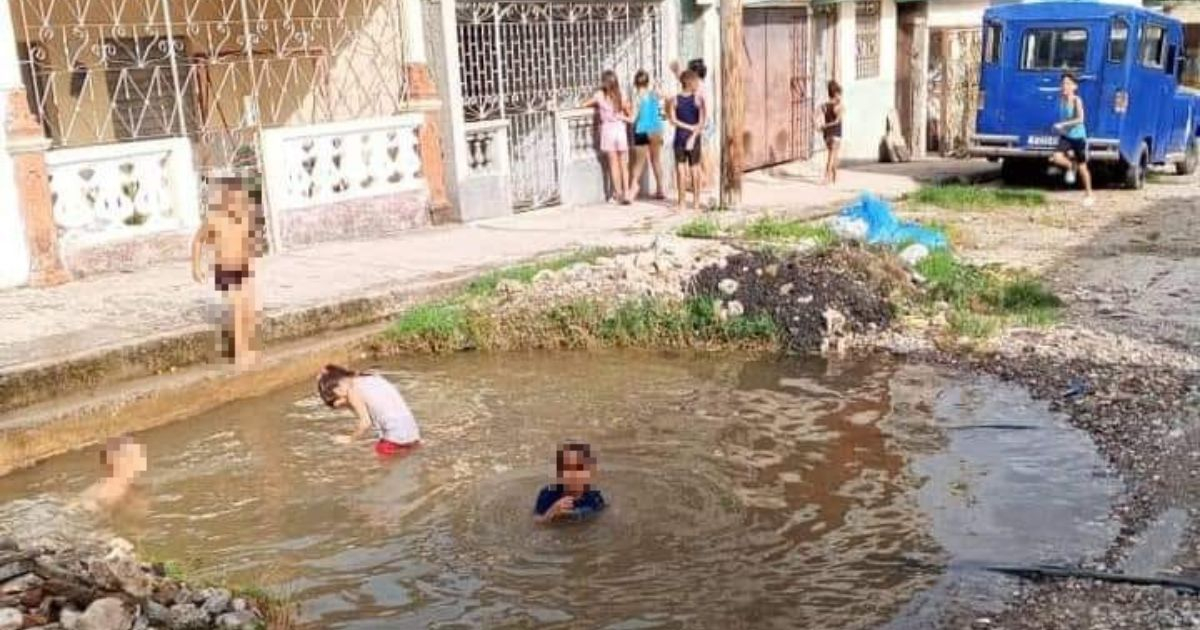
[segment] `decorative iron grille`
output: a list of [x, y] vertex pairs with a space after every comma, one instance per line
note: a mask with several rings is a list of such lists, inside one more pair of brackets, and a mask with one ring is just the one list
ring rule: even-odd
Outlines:
[[979, 77], [982, 54], [982, 31], [977, 28], [963, 29], [935, 29], [931, 31], [928, 88], [927, 141], [931, 149], [943, 155], [965, 155], [969, 138], [975, 127], [978, 99]]
[[612, 68], [628, 88], [637, 69], [645, 69], [656, 81], [662, 74], [661, 10], [657, 0], [591, 0], [585, 1], [473, 0], [456, 3], [461, 83], [465, 119], [469, 122], [499, 119], [510, 120], [510, 163], [514, 204], [519, 210], [556, 203], [559, 197], [556, 111], [576, 108], [597, 88], [602, 71]]
[[856, 79], [866, 79], [878, 77], [880, 73], [880, 0], [859, 0], [855, 6]]
[[55, 147], [82, 146], [120, 141], [168, 137], [191, 137], [201, 164], [215, 168], [232, 164], [239, 154], [254, 147], [256, 129], [394, 115], [405, 109], [408, 93], [404, 61], [405, 37], [401, 3], [394, 0], [14, 0], [10, 1], [34, 111], [43, 121]]

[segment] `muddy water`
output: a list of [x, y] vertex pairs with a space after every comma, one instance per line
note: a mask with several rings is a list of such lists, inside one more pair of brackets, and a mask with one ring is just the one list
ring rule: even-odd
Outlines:
[[[1101, 552], [1114, 533], [1105, 516], [1117, 490], [1088, 439], [1012, 388], [919, 367], [870, 362], [833, 365], [824, 362], [616, 353], [487, 357], [467, 355], [386, 366], [420, 417], [427, 444], [407, 459], [380, 464], [366, 446], [336, 446], [330, 436], [350, 430], [350, 419], [319, 406], [307, 384], [144, 434], [152, 462], [138, 502], [109, 523], [153, 556], [181, 559], [196, 574], [238, 582], [268, 583], [296, 598], [311, 628], [573, 627], [620, 628], [755, 628], [924, 626], [954, 599], [995, 597], [994, 581], [955, 567], [965, 563], [1075, 561]], [[559, 528], [536, 527], [529, 516], [538, 487], [552, 478], [555, 444], [566, 437], [589, 440], [599, 453], [599, 485], [612, 507], [594, 522]], [[97, 472], [94, 454], [74, 454], [0, 480], [0, 501], [52, 501], [83, 488]]]

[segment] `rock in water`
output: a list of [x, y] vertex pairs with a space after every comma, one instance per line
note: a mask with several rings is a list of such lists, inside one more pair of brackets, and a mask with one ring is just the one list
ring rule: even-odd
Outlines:
[[250, 628], [255, 626], [257, 619], [255, 615], [248, 611], [241, 611], [239, 612], [232, 612], [224, 614], [217, 618], [216, 625], [220, 628]]
[[144, 609], [145, 613], [151, 622], [158, 626], [168, 626], [172, 619], [172, 615], [169, 609], [161, 604], [151, 599], [146, 602]]
[[111, 580], [116, 582], [124, 591], [137, 598], [146, 598], [153, 592], [153, 580], [151, 575], [142, 569], [141, 565], [133, 555], [132, 551], [122, 546], [114, 545], [95, 572], [106, 581]]
[[171, 616], [171, 621], [169, 627], [173, 630], [203, 630], [209, 626], [209, 619], [207, 615], [196, 606], [192, 604], [179, 604], [170, 608]]
[[109, 597], [95, 600], [79, 618], [76, 626], [78, 630], [127, 630], [133, 625], [133, 615], [124, 606], [123, 602], [118, 599]]
[[232, 594], [227, 589], [205, 589], [203, 592], [205, 598], [200, 610], [210, 617], [214, 617], [224, 612], [229, 608], [232, 598]]
[[4, 608], [0, 610], [0, 630], [18, 630], [22, 628], [24, 624], [24, 618], [22, 613], [17, 608]]
[[72, 607], [66, 607], [60, 611], [59, 619], [59, 623], [64, 630], [77, 630], [81, 613], [76, 609]]

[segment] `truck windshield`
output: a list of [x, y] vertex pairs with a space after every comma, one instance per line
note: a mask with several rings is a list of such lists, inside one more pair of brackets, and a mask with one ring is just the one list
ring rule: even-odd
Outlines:
[[1085, 29], [1033, 29], [1025, 32], [1021, 69], [1026, 70], [1081, 70], [1085, 68], [1087, 55], [1088, 33]]

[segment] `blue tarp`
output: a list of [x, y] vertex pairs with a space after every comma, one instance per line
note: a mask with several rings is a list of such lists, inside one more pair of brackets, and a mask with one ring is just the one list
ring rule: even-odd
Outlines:
[[839, 216], [847, 221], [860, 220], [867, 225], [866, 241], [873, 244], [880, 243], [895, 245], [922, 244], [931, 250], [945, 248], [947, 244], [945, 236], [938, 231], [910, 222], [902, 222], [894, 214], [889, 203], [866, 192], [853, 204], [844, 208]]

